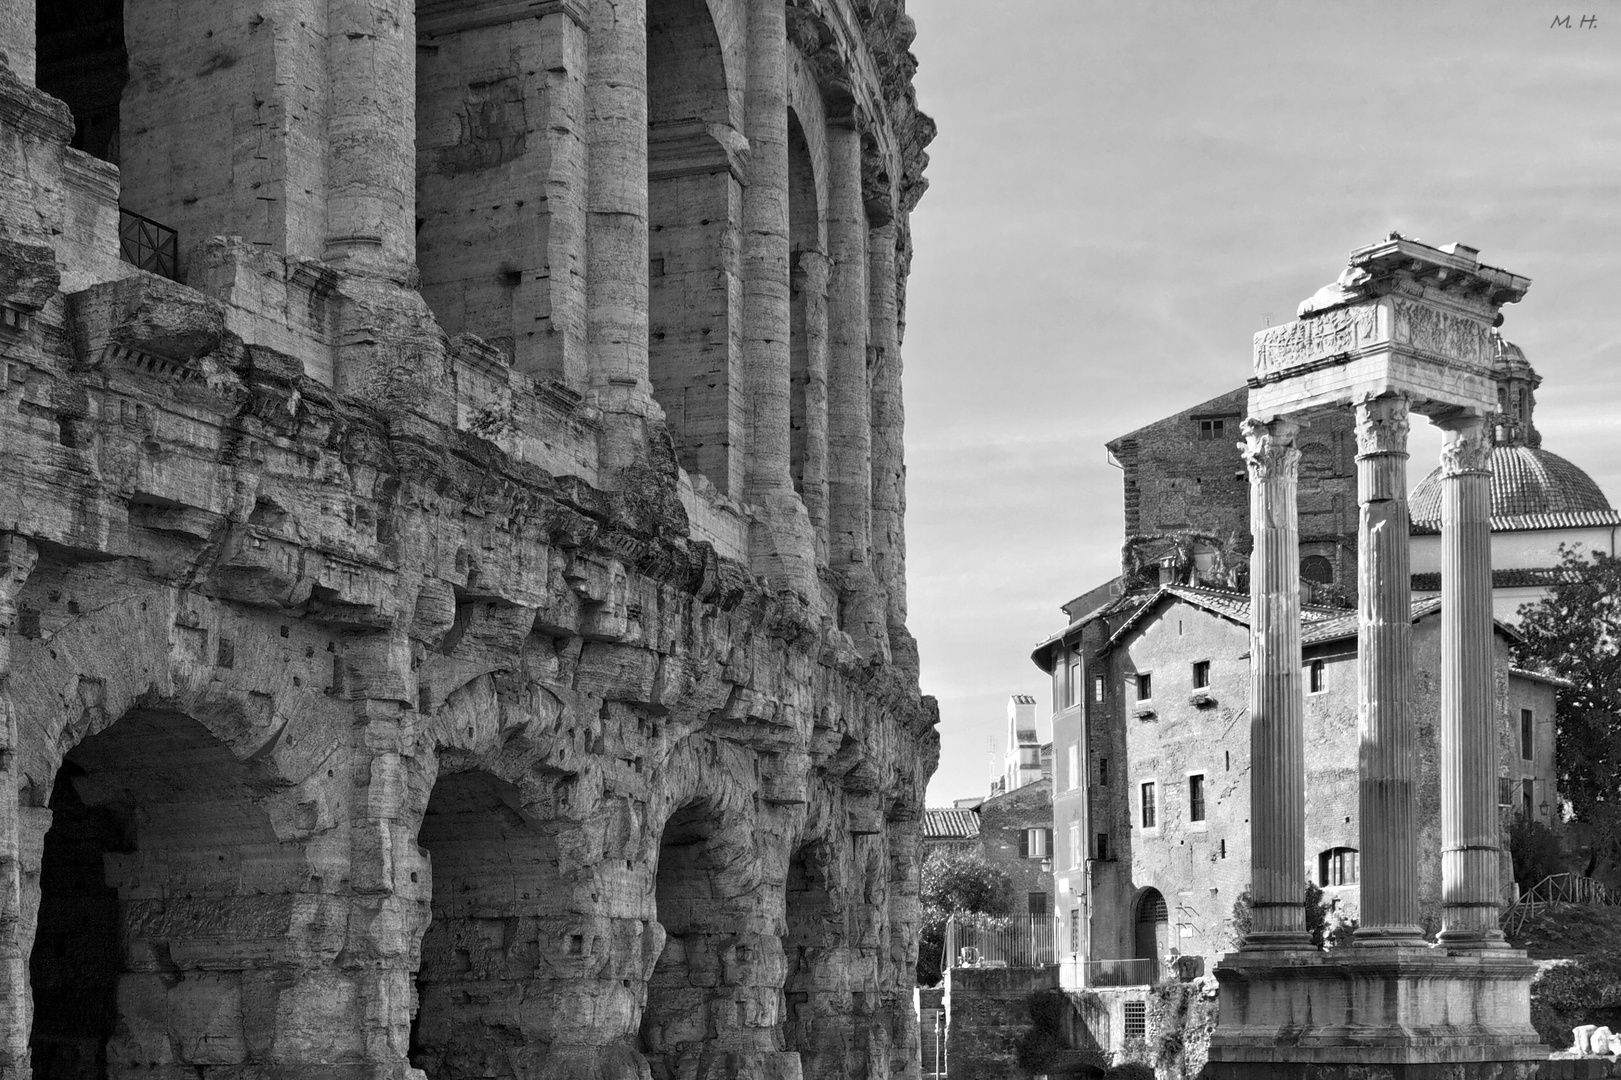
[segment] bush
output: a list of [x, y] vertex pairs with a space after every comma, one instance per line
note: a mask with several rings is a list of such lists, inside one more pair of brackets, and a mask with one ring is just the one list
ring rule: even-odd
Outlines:
[[1598, 947], [1575, 961], [1545, 968], [1533, 984], [1531, 1018], [1533, 1025], [1544, 1042], [1558, 1050], [1572, 1045], [1571, 1028], [1588, 1023], [1621, 1029], [1621, 954], [1612, 948]]
[[1521, 816], [1515, 818], [1508, 831], [1508, 844], [1512, 856], [1515, 880], [1524, 891], [1549, 876], [1565, 870], [1561, 840], [1557, 833], [1548, 826], [1536, 820]]

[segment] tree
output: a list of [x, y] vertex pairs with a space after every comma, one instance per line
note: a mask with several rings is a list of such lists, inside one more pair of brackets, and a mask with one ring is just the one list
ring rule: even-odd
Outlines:
[[1524, 666], [1547, 670], [1571, 682], [1556, 694], [1556, 756], [1558, 788], [1571, 802], [1575, 817], [1591, 832], [1593, 841], [1585, 873], [1591, 874], [1601, 857], [1621, 855], [1621, 559], [1598, 551], [1589, 555], [1563, 544], [1557, 581], [1542, 602], [1520, 608], [1522, 639], [1514, 645], [1515, 661]]
[[953, 915], [1007, 916], [1013, 911], [1013, 884], [1009, 873], [987, 862], [978, 852], [965, 853], [934, 850], [926, 856], [921, 869], [920, 894], [922, 905], [922, 921], [917, 976], [919, 985], [933, 986], [943, 978], [941, 966], [946, 922]]

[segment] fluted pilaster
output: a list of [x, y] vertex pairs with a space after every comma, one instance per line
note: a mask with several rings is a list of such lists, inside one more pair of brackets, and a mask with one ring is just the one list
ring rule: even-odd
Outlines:
[[830, 511], [830, 566], [840, 570], [855, 564], [869, 567], [872, 538], [871, 501], [871, 434], [868, 356], [869, 346], [867, 224], [862, 198], [860, 133], [850, 126], [832, 125], [828, 129], [829, 172], [828, 239], [832, 262], [828, 286], [830, 325], [828, 420]]
[[324, 259], [344, 262], [347, 269], [379, 271], [400, 277], [415, 263], [416, 92], [415, 5], [411, 0], [334, 0], [329, 7], [327, 43], [328, 114], [326, 118], [328, 192]]
[[753, 501], [766, 492], [790, 490], [790, 315], [787, 75], [787, 32], [784, 0], [750, 0], [745, 131], [749, 147], [748, 184], [743, 195], [743, 343], [748, 422], [745, 496]]
[[1282, 418], [1270, 421], [1245, 420], [1243, 450], [1250, 478], [1253, 549], [1251, 561], [1251, 843], [1253, 922], [1243, 950], [1310, 948], [1304, 920], [1304, 792], [1297, 488], [1300, 453], [1295, 444], [1298, 425]]
[[1360, 507], [1358, 542], [1358, 689], [1360, 880], [1360, 926], [1355, 935], [1357, 945], [1425, 945], [1418, 912], [1416, 802], [1410, 698], [1411, 672], [1410, 560], [1406, 473], [1409, 408], [1406, 397], [1392, 394], [1356, 404], [1358, 491]]
[[651, 399], [648, 365], [648, 243], [647, 40], [645, 0], [590, 3], [585, 94], [588, 183], [586, 214], [587, 266], [586, 327], [592, 395], [600, 406], [619, 412], [642, 412]]
[[1442, 514], [1442, 689], [1440, 743], [1443, 926], [1439, 941], [1451, 947], [1506, 948], [1498, 923], [1500, 846], [1495, 780], [1496, 735], [1493, 714], [1493, 640], [1490, 515], [1491, 507], [1490, 438], [1481, 415], [1465, 415], [1437, 423], [1444, 430], [1441, 458]]

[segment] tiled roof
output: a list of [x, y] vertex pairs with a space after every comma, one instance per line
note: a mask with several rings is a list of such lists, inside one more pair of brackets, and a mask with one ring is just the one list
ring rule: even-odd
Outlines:
[[[1305, 625], [1302, 631], [1302, 646], [1357, 636], [1360, 616], [1354, 610], [1328, 619]], [[1435, 597], [1414, 600], [1411, 605], [1411, 618], [1415, 621], [1440, 610], [1440, 599]]]
[[979, 835], [979, 817], [972, 809], [941, 808], [925, 810], [923, 836], [924, 840], [940, 840], [973, 839]]
[[[1110, 638], [1110, 647], [1121, 640], [1153, 610], [1162, 598], [1173, 597], [1245, 627], [1250, 626], [1250, 598], [1248, 593], [1203, 586], [1165, 585], [1125, 621]], [[1317, 607], [1303, 607], [1302, 612], [1302, 623], [1307, 626], [1342, 616], [1342, 610]]]
[[[1581, 469], [1565, 459], [1540, 448], [1515, 443], [1495, 446], [1490, 457], [1493, 519], [1612, 511], [1607, 499], [1594, 481]], [[1441, 492], [1440, 471], [1437, 467], [1415, 488], [1409, 502], [1410, 519], [1415, 522], [1439, 522], [1441, 515]], [[1561, 527], [1551, 525], [1525, 527]]]
[[[1495, 532], [1525, 531], [1621, 525], [1621, 512], [1611, 509], [1550, 513], [1521, 514], [1492, 517], [1490, 528]], [[1440, 521], [1420, 520], [1415, 515], [1411, 531], [1418, 535], [1431, 535], [1440, 533]]]
[[[1493, 569], [1492, 582], [1494, 588], [1537, 586], [1550, 586], [1568, 577], [1568, 572], [1558, 568], [1519, 568], [1515, 569]], [[1439, 572], [1414, 573], [1411, 578], [1411, 588], [1416, 591], [1427, 592], [1438, 592], [1441, 587], [1441, 576]]]

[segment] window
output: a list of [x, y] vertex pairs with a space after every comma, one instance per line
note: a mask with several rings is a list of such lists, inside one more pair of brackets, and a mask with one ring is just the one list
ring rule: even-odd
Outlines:
[[1303, 581], [1317, 584], [1330, 585], [1334, 580], [1334, 568], [1330, 560], [1324, 556], [1315, 554], [1307, 556], [1301, 560], [1300, 569], [1300, 576]]
[[1069, 914], [1069, 947], [1072, 954], [1078, 954], [1080, 950], [1080, 909], [1072, 908]]
[[1123, 1033], [1125, 1038], [1144, 1038], [1146, 1034], [1146, 1003], [1142, 1001], [1126, 1001], [1124, 1005], [1124, 1014]]
[[1101, 703], [1105, 698], [1105, 678], [1101, 675], [1096, 675], [1093, 682], [1094, 701]]
[[1028, 893], [1027, 901], [1028, 907], [1028, 914], [1034, 917], [1043, 917], [1050, 916], [1052, 912], [1050, 894], [1044, 891], [1037, 892], [1033, 891]]
[[1109, 834], [1105, 832], [1096, 833], [1096, 858], [1100, 861], [1110, 861], [1111, 857], [1109, 845]]
[[1206, 815], [1205, 807], [1204, 778], [1203, 774], [1196, 774], [1188, 777], [1189, 799], [1189, 819], [1193, 822], [1204, 822]]
[[1215, 441], [1221, 439], [1225, 432], [1225, 419], [1199, 419], [1198, 424], [1198, 441]]
[[1138, 700], [1150, 700], [1152, 696], [1152, 678], [1150, 673], [1140, 673], [1135, 676], [1136, 690], [1136, 696]]
[[1230, 751], [1224, 750], [1224, 771], [1230, 771]]
[[1225, 838], [1219, 841], [1219, 854], [1221, 859], [1226, 859], [1226, 847]]
[[1144, 829], [1155, 828], [1157, 819], [1156, 812], [1156, 804], [1155, 781], [1141, 783], [1141, 824]]
[[1109, 759], [1106, 757], [1099, 757], [1098, 762], [1098, 787], [1109, 787]]
[[1069, 826], [1069, 864], [1070, 868], [1080, 867], [1083, 861], [1081, 834], [1081, 826], [1079, 822], [1071, 822]]
[[1308, 684], [1309, 692], [1314, 694], [1323, 692], [1326, 688], [1326, 662], [1318, 658], [1309, 662], [1308, 669]]
[[1064, 666], [1064, 681], [1062, 706], [1066, 708], [1071, 707], [1079, 703], [1079, 689], [1081, 677], [1081, 668], [1078, 658], [1069, 657]]
[[1534, 755], [1534, 715], [1531, 709], [1522, 709], [1520, 716], [1520, 731], [1521, 757], [1525, 760], [1531, 760]]
[[1531, 820], [1533, 813], [1533, 792], [1534, 780], [1527, 778], [1522, 781], [1522, 805], [1521, 812], [1524, 819]]
[[1350, 885], [1358, 882], [1359, 860], [1359, 852], [1354, 848], [1338, 847], [1319, 853], [1319, 863], [1318, 884], [1324, 887]]
[[1079, 770], [1080, 766], [1079, 743], [1071, 743], [1067, 749], [1067, 788], [1073, 790], [1080, 786]]
[[1021, 847], [1020, 858], [1041, 859], [1051, 858], [1052, 830], [1043, 828], [1031, 828], [1023, 831], [1021, 835]]
[[1498, 800], [1499, 806], [1504, 807], [1512, 806], [1513, 800], [1513, 783], [1511, 778], [1507, 777], [1499, 777], [1499, 796]]
[[1200, 661], [1193, 664], [1192, 677], [1192, 684], [1195, 689], [1209, 687], [1210, 661]]

